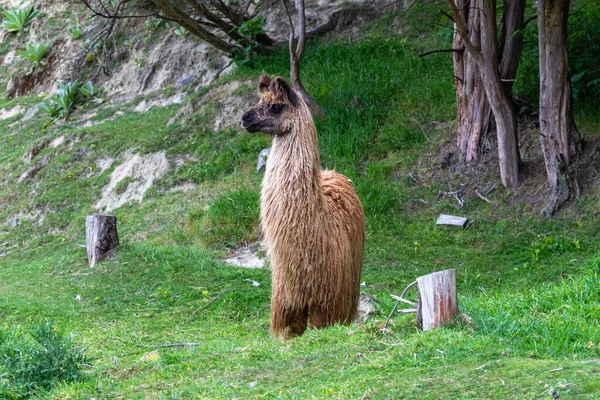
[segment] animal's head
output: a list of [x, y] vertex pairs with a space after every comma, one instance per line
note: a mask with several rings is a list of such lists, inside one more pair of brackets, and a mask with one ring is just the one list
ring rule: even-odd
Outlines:
[[268, 75], [264, 75], [259, 79], [258, 90], [260, 99], [257, 105], [245, 113], [242, 117], [242, 121], [241, 126], [249, 132], [261, 132], [276, 135], [284, 135], [290, 132], [297, 109], [300, 105], [301, 99], [297, 93], [291, 88], [285, 80], [280, 77], [276, 77], [272, 80]]

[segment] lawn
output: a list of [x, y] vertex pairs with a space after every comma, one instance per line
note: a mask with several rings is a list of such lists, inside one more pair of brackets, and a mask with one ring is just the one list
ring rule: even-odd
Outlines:
[[[552, 398], [553, 391], [568, 399], [595, 398], [600, 391], [600, 255], [596, 245], [600, 237], [596, 216], [600, 197], [588, 191], [568, 209], [549, 221], [498, 184], [488, 196], [493, 205], [470, 195], [461, 209], [453, 198], [436, 196], [447, 182], [412, 179], [427, 175], [417, 168], [420, 157], [452, 139], [455, 118], [452, 67], [449, 54], [417, 57], [424, 47], [443, 40], [378, 36], [378, 24], [362, 41], [313, 42], [307, 50], [302, 71], [306, 86], [325, 110], [327, 119], [317, 122], [322, 165], [350, 176], [365, 208], [368, 231], [361, 290], [375, 298], [377, 311], [367, 322], [309, 332], [286, 342], [269, 336], [270, 275], [268, 269], [242, 269], [221, 262], [230, 249], [258, 239], [258, 199], [262, 175], [254, 171], [256, 156], [269, 142], [266, 136], [247, 134], [234, 127], [213, 133], [208, 116], [195, 115], [191, 128], [168, 123], [180, 107], [175, 105], [141, 114], [132, 111], [134, 104], [122, 108], [123, 115], [84, 129], [77, 119], [45, 128], [44, 114], [12, 126], [20, 116], [0, 121], [0, 220], [6, 221], [0, 232], [0, 329], [30, 342], [27, 332], [42, 321], [51, 321], [89, 355], [83, 378], [70, 382], [58, 380], [45, 391], [33, 391], [34, 397], [67, 399], [206, 398], [386, 398], [427, 399]], [[90, 270], [82, 244], [85, 240], [84, 216], [89, 214], [127, 150], [143, 154], [164, 151], [171, 167], [145, 195], [142, 203], [132, 202], [115, 210], [122, 244], [114, 256]], [[389, 294], [399, 294], [415, 277], [445, 268], [456, 268], [461, 318], [449, 327], [427, 332], [417, 330], [413, 315], [394, 314], [387, 332], [381, 329], [394, 303]], [[217, 82], [217, 86], [233, 79], [256, 79], [263, 73], [287, 76], [287, 54], [282, 52], [273, 57], [259, 59]], [[578, 104], [579, 128], [589, 137], [599, 137], [600, 113]], [[435, 220], [440, 213], [466, 215], [472, 222], [466, 231], [436, 227]], [[22, 160], [27, 150], [64, 136], [63, 147], [43, 146], [29, 165]], [[41, 99], [30, 97], [16, 100], [0, 100], [0, 108], [35, 105]], [[21, 175], [42, 159], [46, 163], [33, 178], [19, 180]], [[0, 397], [14, 389], [0, 367]], [[107, 156], [117, 160], [103, 172], [96, 163]], [[189, 191], [168, 190], [187, 181], [196, 185]], [[191, 159], [176, 169], [173, 159], [188, 154]], [[98, 115], [114, 116], [108, 108], [99, 110]]]

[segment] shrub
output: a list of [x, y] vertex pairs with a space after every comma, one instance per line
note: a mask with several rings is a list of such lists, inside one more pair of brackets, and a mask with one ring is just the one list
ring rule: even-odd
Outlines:
[[2, 23], [2, 27], [9, 32], [20, 32], [24, 30], [31, 22], [36, 17], [40, 16], [40, 11], [34, 10], [34, 6], [31, 5], [20, 9], [10, 9], [3, 12], [4, 17]]
[[79, 79], [65, 84], [58, 82], [59, 89], [56, 95], [43, 104], [42, 109], [48, 113], [53, 121], [60, 119], [66, 119], [75, 108], [83, 105], [91, 101], [98, 103], [104, 101], [98, 97], [100, 90], [94, 86], [92, 82], [88, 81], [83, 84], [79, 84]]
[[575, 3], [577, 10], [571, 10], [569, 17], [569, 36], [568, 40], [569, 68], [569, 72], [571, 79], [573, 96], [575, 100], [586, 100], [597, 104], [600, 103], [600, 31], [597, 24], [600, 19], [600, 4], [595, 0], [582, 0]]
[[70, 382], [83, 379], [82, 368], [91, 361], [85, 354], [85, 347], [80, 347], [75, 344], [72, 335], [68, 336], [51, 321], [43, 321], [34, 325], [27, 331], [14, 329], [0, 328], [0, 398], [17, 399], [25, 398], [50, 389], [59, 382]]
[[29, 60], [34, 63], [35, 67], [46, 64], [41, 60], [45, 57], [50, 46], [44, 42], [37, 44], [30, 44], [32, 43], [27, 44], [25, 50], [17, 50], [17, 52], [21, 57]]

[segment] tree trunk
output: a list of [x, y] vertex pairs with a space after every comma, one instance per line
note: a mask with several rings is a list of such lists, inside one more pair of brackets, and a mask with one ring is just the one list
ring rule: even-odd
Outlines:
[[[463, 49], [463, 52], [454, 52], [453, 56], [457, 103], [457, 144], [464, 155], [467, 162], [476, 161], [479, 157], [483, 150], [483, 137], [489, 129], [490, 111], [483, 84], [479, 67], [470, 52], [464, 51], [464, 43], [459, 32], [455, 32], [453, 39], [453, 49]], [[457, 6], [462, 19], [466, 25], [467, 33], [473, 45], [477, 50], [481, 49], [480, 13], [469, 7], [470, 0], [457, 0]]]
[[509, 189], [516, 189], [518, 182], [518, 168], [517, 129], [516, 119], [509, 99], [502, 86], [498, 66], [496, 35], [496, 0], [477, 0], [476, 12], [482, 13], [480, 21], [481, 25], [481, 45], [482, 49], [480, 63], [485, 91], [493, 113], [496, 125], [497, 140], [500, 172], [503, 185]]
[[512, 88], [516, 75], [521, 55], [523, 44], [523, 36], [521, 32], [524, 26], [524, 22], [525, 0], [504, 0], [504, 4], [502, 28], [500, 43], [500, 74], [505, 92], [510, 98], [512, 92]]
[[308, 107], [312, 114], [320, 119], [324, 119], [324, 111], [308, 92], [304, 88], [300, 78], [300, 66], [305, 46], [306, 38], [305, 11], [304, 0], [296, 0], [295, 4], [298, 11], [298, 42], [295, 52], [293, 48], [293, 43], [295, 35], [294, 32], [293, 22], [284, 2], [282, 1], [283, 6], [288, 14], [290, 29], [289, 41], [290, 63], [290, 76], [293, 89], [299, 93]]
[[86, 217], [86, 247], [89, 265], [92, 267], [98, 262], [109, 255], [115, 248], [119, 246], [119, 242], [117, 230], [117, 217], [103, 214], [95, 214]]
[[568, 72], [567, 37], [567, 23], [570, 0], [538, 0], [538, 25], [539, 47], [540, 83], [540, 140], [546, 167], [548, 183], [551, 194], [550, 201], [542, 212], [549, 217], [564, 204], [576, 190], [577, 184], [569, 174], [568, 168], [572, 160], [580, 153], [581, 139], [573, 119], [571, 105], [571, 90]]

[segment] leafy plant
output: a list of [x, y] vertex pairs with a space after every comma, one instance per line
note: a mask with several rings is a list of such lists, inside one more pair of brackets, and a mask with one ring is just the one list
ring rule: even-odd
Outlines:
[[76, 80], [65, 84], [58, 81], [59, 88], [56, 95], [47, 101], [41, 108], [49, 114], [52, 120], [66, 119], [75, 108], [83, 105], [91, 101], [96, 103], [100, 103], [104, 100], [98, 97], [100, 90], [94, 86], [92, 82], [88, 81], [80, 85], [78, 78]]
[[9, 9], [3, 12], [4, 17], [2, 21], [2, 27], [9, 32], [20, 32], [24, 30], [32, 21], [36, 17], [40, 16], [40, 11], [34, 10], [34, 6], [31, 5], [20, 9]]
[[569, 20], [569, 35], [568, 42], [569, 46], [568, 50], [569, 56], [569, 72], [571, 77], [572, 91], [574, 100], [585, 99], [592, 102], [598, 103], [600, 98], [600, 31], [598, 28], [598, 21], [600, 18], [600, 3], [594, 0], [583, 0], [576, 3], [578, 8], [570, 13]]
[[179, 26], [178, 28], [173, 31], [173, 33], [183, 39], [187, 36], [188, 32], [183, 26]]
[[0, 398], [16, 399], [29, 397], [43, 391], [49, 390], [59, 382], [71, 382], [83, 379], [82, 368], [91, 361], [85, 354], [85, 347], [80, 347], [75, 344], [72, 334], [68, 336], [51, 321], [42, 321], [32, 326], [27, 332], [16, 329], [0, 328]]
[[70, 31], [70, 35], [71, 39], [76, 40], [82, 38], [83, 34], [80, 26], [78, 22], [77, 21], [75, 25], [71, 27]]
[[165, 20], [158, 18], [153, 17], [151, 18], [146, 19], [145, 24], [147, 30], [152, 31], [153, 31], [157, 29], [162, 26], [165, 22]]
[[34, 44], [30, 43], [26, 45], [25, 50], [17, 50], [17, 52], [21, 57], [29, 60], [34, 63], [34, 67], [46, 65], [42, 60], [46, 55], [47, 51], [50, 46], [43, 42], [38, 44]]
[[230, 64], [234, 63], [238, 65], [243, 65], [250, 61], [255, 51], [260, 45], [256, 39], [257, 35], [261, 34], [265, 34], [264, 27], [266, 25], [266, 21], [261, 15], [245, 21], [237, 28], [235, 30], [246, 39], [246, 44], [242, 44], [240, 40], [236, 43], [239, 45], [230, 52], [229, 56], [231, 59]]

